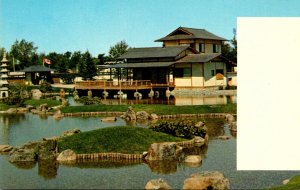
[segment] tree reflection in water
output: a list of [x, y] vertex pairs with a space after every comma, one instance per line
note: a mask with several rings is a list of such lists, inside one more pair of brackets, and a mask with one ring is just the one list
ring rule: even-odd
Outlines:
[[57, 171], [59, 167], [59, 164], [54, 160], [39, 160], [38, 163], [38, 174], [46, 179], [52, 179], [56, 177], [57, 175]]
[[26, 119], [26, 115], [24, 114], [1, 114], [0, 117], [0, 131], [1, 129], [0, 135], [1, 137], [0, 144], [9, 144], [9, 141], [10, 127], [19, 123], [20, 123]]

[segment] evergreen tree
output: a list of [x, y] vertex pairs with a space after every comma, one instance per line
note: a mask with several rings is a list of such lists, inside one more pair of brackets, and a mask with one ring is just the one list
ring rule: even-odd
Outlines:
[[87, 52], [83, 54], [83, 60], [79, 65], [79, 73], [84, 80], [89, 80], [93, 79], [93, 77], [97, 75], [97, 70], [95, 62], [94, 62], [92, 57], [90, 53], [87, 50]]

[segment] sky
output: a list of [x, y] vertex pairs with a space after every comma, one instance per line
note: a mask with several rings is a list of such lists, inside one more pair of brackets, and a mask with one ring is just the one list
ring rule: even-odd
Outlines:
[[27, 41], [33, 42], [38, 48], [38, 53], [45, 53], [54, 52], [63, 53], [67, 51], [89, 51], [95, 56], [103, 53], [108, 54], [109, 48], [124, 39], [131, 47], [150, 47], [161, 46], [161, 43], [153, 41], [168, 34], [180, 26], [195, 28], [203, 28], [217, 35], [231, 40], [233, 36], [233, 30], [236, 26], [237, 17], [300, 17], [300, 0], [0, 0], [0, 47], [10, 50], [12, 44], [17, 40], [25, 39]]

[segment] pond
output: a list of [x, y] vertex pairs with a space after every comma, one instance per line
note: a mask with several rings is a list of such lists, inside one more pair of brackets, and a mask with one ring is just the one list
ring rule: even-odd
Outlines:
[[[159, 162], [148, 164], [141, 162], [118, 162], [104, 161], [96, 163], [90, 162], [78, 164], [72, 166], [60, 165], [56, 163], [46, 163], [40, 162], [36, 164], [20, 165], [15, 165], [8, 162], [8, 156], [4, 155], [0, 155], [0, 188], [12, 189], [27, 188], [25, 189], [46, 188], [55, 189], [59, 188], [82, 189], [143, 189], [148, 180], [159, 178], [163, 178], [175, 189], [181, 189], [185, 178], [191, 174], [202, 171], [221, 171], [230, 181], [232, 189], [258, 189], [281, 184], [282, 180], [289, 178], [294, 175], [298, 174], [298, 172], [282, 171], [236, 171], [236, 139], [235, 134], [231, 134], [227, 126], [223, 124], [223, 120], [214, 120], [210, 119], [206, 121], [210, 138], [208, 148], [203, 148], [197, 151], [203, 156], [203, 162], [201, 166], [195, 168], [187, 166], [181, 163], [171, 162]], [[72, 118], [64, 118], [56, 122], [52, 117], [42, 118], [37, 115], [26, 114], [24, 115], [0, 115], [0, 144], [9, 144], [15, 146], [28, 142], [30, 140], [36, 140], [41, 138], [61, 135], [63, 131], [70, 129], [78, 128], [83, 131], [91, 130], [105, 127], [126, 125], [126, 122], [118, 118], [117, 123], [104, 123], [100, 121], [100, 117]], [[230, 135], [232, 139], [224, 141], [216, 139], [215, 137], [223, 134]], [[146, 124], [134, 124], [138, 127], [146, 127]]]
[[[223, 105], [231, 103], [237, 103], [237, 97], [236, 95], [228, 96], [223, 95], [217, 96], [179, 96], [179, 95], [175, 97], [171, 96], [169, 100], [169, 101], [165, 99], [152, 99], [152, 100], [148, 98], [140, 100], [136, 100], [128, 99], [124, 100], [116, 99], [110, 99], [102, 100], [103, 103], [109, 105], [118, 105], [122, 104], [122, 105], [143, 104], [159, 104], [180, 105]], [[72, 96], [68, 96], [70, 97], [67, 97], [70, 104], [70, 105], [74, 106], [83, 105], [74, 101], [74, 100]]]

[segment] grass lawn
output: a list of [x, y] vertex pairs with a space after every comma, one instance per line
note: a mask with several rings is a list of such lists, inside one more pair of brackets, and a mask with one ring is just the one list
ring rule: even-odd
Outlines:
[[[236, 113], [237, 108], [235, 104], [219, 105], [212, 106], [206, 105], [182, 106], [168, 105], [157, 105], [151, 104], [149, 105], [143, 104], [132, 105], [135, 111], [145, 111], [151, 114], [151, 113], [155, 113], [159, 115], [176, 114], [182, 114], [215, 113]], [[86, 105], [84, 106], [72, 106], [66, 107], [61, 110], [64, 113], [88, 112], [93, 112], [100, 111], [98, 112], [107, 111], [119, 111], [124, 112], [128, 109], [128, 105]]]
[[35, 107], [40, 105], [43, 104], [48, 103], [46, 104], [50, 107], [57, 106], [61, 104], [60, 101], [56, 100], [46, 99], [42, 99], [38, 100], [28, 99], [30, 100], [26, 100], [24, 103], [24, 104], [29, 105], [35, 106]]
[[141, 153], [148, 150], [151, 144], [155, 142], [173, 142], [187, 140], [182, 138], [174, 137], [164, 133], [156, 132], [146, 128], [133, 127], [127, 126], [120, 126], [116, 127], [109, 127], [91, 131], [79, 133], [72, 136], [66, 137], [58, 141], [59, 152], [67, 149], [71, 149], [77, 153], [92, 153], [107, 152], [130, 153]]
[[279, 187], [273, 187], [266, 190], [299, 190], [300, 188], [300, 175], [296, 176], [294, 176], [287, 185], [277, 186]]
[[0, 103], [0, 111], [4, 111], [10, 109], [8, 108], [13, 108], [17, 106], [13, 105], [8, 105], [4, 103]]

